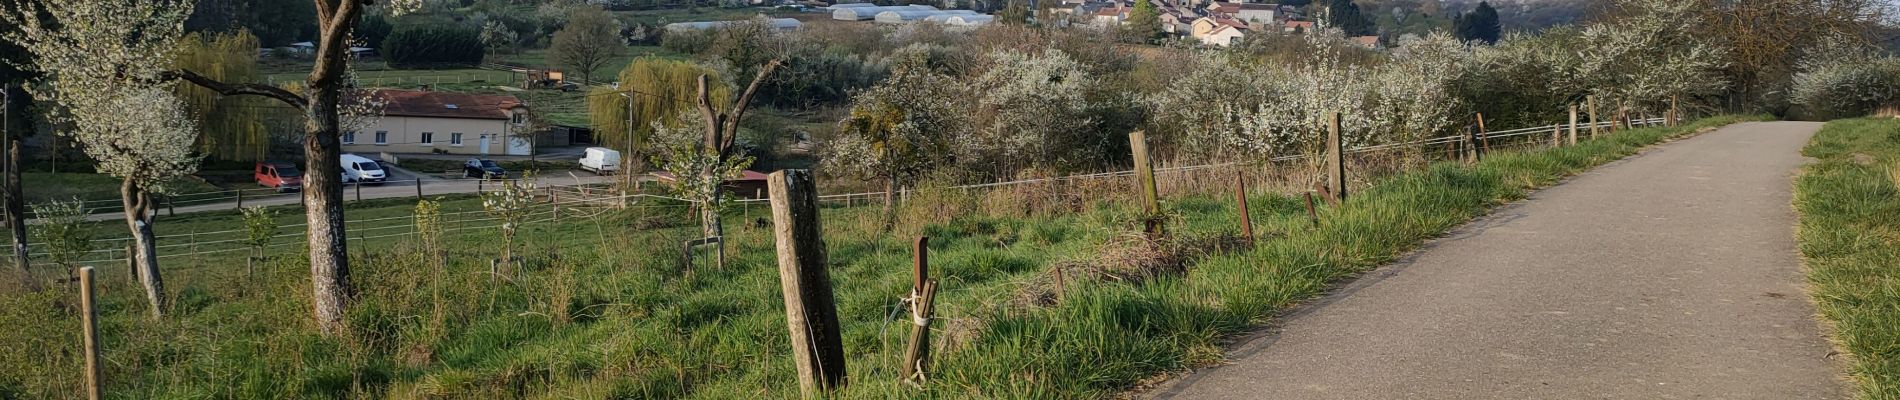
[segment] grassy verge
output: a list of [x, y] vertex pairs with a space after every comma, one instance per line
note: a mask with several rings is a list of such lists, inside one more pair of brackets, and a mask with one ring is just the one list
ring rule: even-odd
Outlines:
[[[896, 232], [883, 233], [876, 207], [828, 207], [822, 215], [851, 382], [841, 398], [1092, 398], [1116, 394], [1142, 380], [1219, 360], [1223, 342], [1343, 279], [1388, 261], [1490, 208], [1587, 168], [1631, 154], [1649, 144], [1739, 119], [1718, 117], [1679, 128], [1634, 130], [1563, 149], [1497, 153], [1476, 166], [1444, 163], [1378, 180], [1343, 206], [1323, 208], [1321, 225], [1310, 225], [1298, 197], [1258, 192], [1250, 200], [1262, 241], [1253, 247], [1236, 242], [1232, 198], [1220, 191], [1178, 193], [1167, 198], [1173, 239], [1155, 243], [1134, 238], [1141, 221], [1122, 181], [1079, 182], [1049, 193], [1026, 187], [983, 192], [918, 193], [903, 209]], [[350, 313], [351, 335], [323, 338], [310, 324], [307, 271], [296, 248], [277, 251], [255, 277], [247, 277], [238, 253], [166, 259], [173, 313], [164, 320], [148, 319], [139, 293], [120, 266], [103, 266], [101, 325], [108, 392], [123, 398], [783, 398], [797, 396], [769, 227], [758, 222], [766, 213], [758, 207], [734, 209], [728, 223], [730, 265], [722, 269], [703, 263], [682, 274], [676, 245], [695, 233], [684, 207], [649, 203], [620, 212], [585, 211], [524, 226], [525, 267], [517, 277], [492, 279], [487, 262], [501, 246], [492, 230], [470, 229], [450, 234], [450, 261], [437, 268], [405, 237], [351, 243], [358, 299]], [[80, 369], [70, 291], [0, 294], [0, 349], [0, 386], [0, 398], [65, 398], [78, 394], [73, 372]], [[939, 328], [930, 382], [921, 391], [894, 384], [907, 330], [893, 307], [909, 286], [909, 237], [930, 235], [933, 271], [945, 288], [938, 295]], [[160, 220], [161, 234], [236, 229], [227, 213]], [[353, 208], [349, 219], [395, 216], [395, 223], [352, 225], [352, 229], [401, 229], [407, 205], [394, 200]], [[445, 212], [475, 210], [474, 199], [446, 202]], [[1050, 282], [1053, 270], [1069, 277], [1059, 292]], [[450, 227], [476, 223], [458, 216]]]
[[1864, 399], [1900, 399], [1900, 191], [1895, 187], [1900, 159], [1900, 121], [1889, 119], [1855, 119], [1829, 122], [1812, 140], [1803, 153], [1820, 161], [1805, 168], [1797, 182], [1795, 205], [1801, 215], [1799, 244], [1806, 261], [1812, 293], [1823, 316], [1831, 323], [1836, 346], [1852, 356], [1852, 374]]
[[[118, 178], [106, 174], [79, 173], [23, 172], [22, 177], [22, 186], [26, 201], [30, 204], [52, 200], [69, 200], [75, 198], [86, 201], [119, 200], [122, 181]], [[174, 191], [180, 193], [193, 193], [223, 190], [200, 179], [187, 178], [175, 183]]]

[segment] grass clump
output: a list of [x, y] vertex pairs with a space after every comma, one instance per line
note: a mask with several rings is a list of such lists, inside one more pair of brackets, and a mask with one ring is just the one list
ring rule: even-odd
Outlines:
[[1842, 351], [1851, 356], [1851, 373], [1863, 399], [1900, 399], [1900, 190], [1895, 190], [1900, 166], [1900, 121], [1885, 118], [1838, 120], [1825, 125], [1802, 152], [1819, 161], [1806, 167], [1795, 183], [1795, 205], [1801, 216], [1798, 237], [1800, 249], [1805, 258], [1811, 291], [1822, 315], [1831, 323], [1832, 338]]

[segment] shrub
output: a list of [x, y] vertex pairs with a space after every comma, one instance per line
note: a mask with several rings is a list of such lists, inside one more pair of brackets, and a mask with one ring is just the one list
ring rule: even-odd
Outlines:
[[382, 52], [390, 66], [401, 68], [432, 68], [476, 65], [483, 60], [484, 46], [477, 31], [469, 28], [453, 26], [428, 26], [406, 25], [399, 28], [385, 39]]

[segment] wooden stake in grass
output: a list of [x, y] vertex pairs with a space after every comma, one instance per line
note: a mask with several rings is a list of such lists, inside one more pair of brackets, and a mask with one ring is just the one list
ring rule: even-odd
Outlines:
[[1138, 189], [1143, 197], [1145, 210], [1147, 214], [1146, 232], [1152, 235], [1160, 235], [1163, 229], [1159, 217], [1161, 213], [1158, 201], [1158, 191], [1156, 185], [1153, 167], [1149, 155], [1148, 147], [1145, 138], [1145, 131], [1133, 131], [1129, 136], [1135, 171], [1138, 179]]
[[1481, 151], [1487, 152], [1489, 151], [1488, 142], [1488, 134], [1485, 123], [1484, 115], [1481, 112], [1476, 114], [1478, 130], [1478, 135], [1482, 144]]
[[1678, 107], [1679, 96], [1672, 95], [1670, 101], [1670, 108], [1667, 116], [1665, 120], [1666, 122], [1666, 126], [1675, 126], [1679, 124], [1680, 120], [1680, 110]]
[[1572, 145], [1576, 145], [1578, 140], [1578, 109], [1577, 105], [1573, 103], [1569, 108], [1568, 144]]
[[824, 397], [845, 383], [845, 361], [835, 301], [827, 269], [826, 252], [821, 233], [817, 193], [811, 172], [807, 170], [782, 170], [769, 175], [767, 183], [771, 201], [779, 271], [800, 388], [804, 398]]
[[1334, 202], [1345, 202], [1348, 193], [1343, 158], [1343, 146], [1341, 134], [1341, 115], [1337, 112], [1331, 112], [1328, 119], [1328, 132], [1326, 147], [1326, 168], [1329, 196]]
[[901, 372], [905, 382], [913, 384], [921, 384], [925, 379], [926, 366], [929, 361], [929, 329], [933, 319], [934, 305], [934, 296], [937, 289], [937, 281], [933, 279], [927, 281], [918, 295], [914, 298], [912, 319], [913, 325], [913, 330], [909, 340]]
[[1599, 132], [1599, 122], [1597, 111], [1597, 104], [1595, 100], [1595, 95], [1586, 96], [1588, 107], [1588, 119], [1590, 126], [1590, 139], [1597, 139]]
[[1309, 221], [1315, 226], [1317, 226], [1318, 222], [1313, 194], [1310, 190], [1309, 192], [1305, 193], [1305, 198], [1306, 210], [1309, 217]]
[[925, 367], [929, 358], [929, 327], [934, 309], [934, 295], [936, 288], [936, 281], [928, 279], [928, 237], [916, 237], [914, 248], [914, 283], [911, 299], [912, 318], [914, 325], [901, 370], [901, 375], [904, 382], [917, 384], [924, 380]]
[[1255, 239], [1250, 220], [1250, 215], [1244, 174], [1236, 172], [1235, 177], [1235, 190], [1237, 206], [1241, 227], [1242, 235], [1248, 243], [1253, 243]]
[[101, 390], [99, 356], [94, 289], [94, 267], [81, 267], [79, 271], [81, 305], [82, 311], [82, 324], [86, 371], [85, 380], [88, 399], [97, 400], [101, 398]]

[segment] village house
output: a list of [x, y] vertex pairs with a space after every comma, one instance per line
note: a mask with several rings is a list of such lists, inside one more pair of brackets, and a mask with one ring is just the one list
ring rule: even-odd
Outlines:
[[1246, 22], [1219, 15], [1199, 18], [1193, 22], [1190, 29], [1191, 36], [1198, 39], [1205, 45], [1222, 46], [1230, 46], [1246, 36], [1251, 29]]
[[1357, 36], [1349, 38], [1354, 44], [1370, 49], [1380, 49], [1379, 36]]
[[484, 155], [491, 154], [528, 155], [533, 153], [535, 140], [529, 131], [528, 107], [514, 96], [382, 89], [373, 92], [370, 97], [384, 101], [383, 116], [374, 124], [360, 131], [346, 132], [342, 135], [343, 151], [357, 153], [434, 153]]
[[1316, 27], [1315, 22], [1311, 21], [1287, 21], [1283, 23], [1283, 33], [1305, 33], [1314, 31]]
[[1208, 7], [1210, 14], [1224, 15], [1253, 25], [1264, 26], [1271, 25], [1287, 19], [1287, 13], [1283, 12], [1282, 7], [1277, 4], [1247, 3], [1217, 2]]

